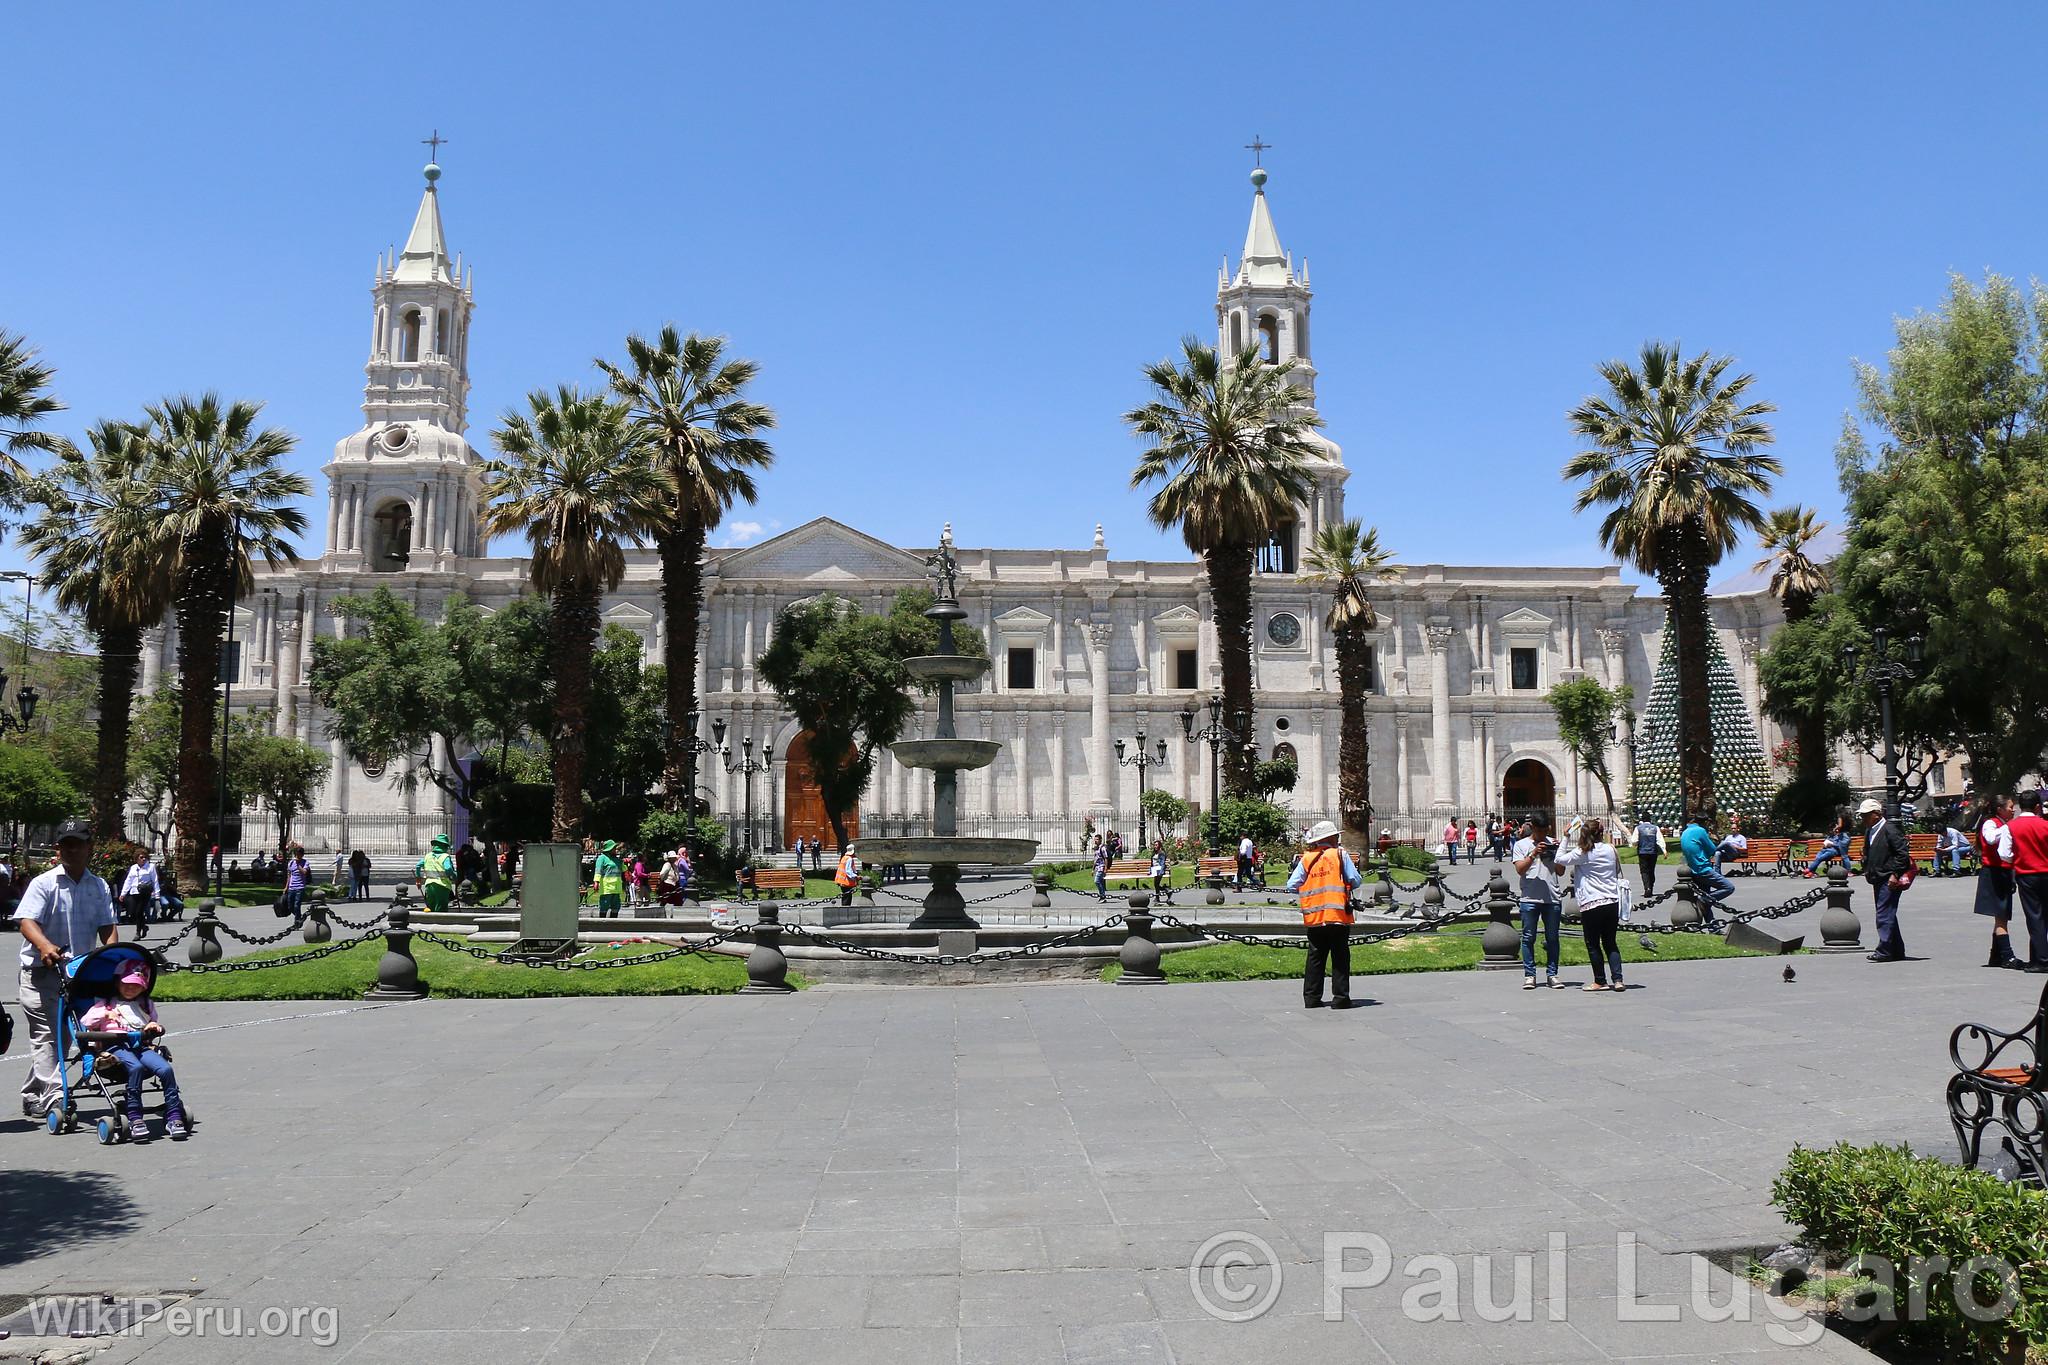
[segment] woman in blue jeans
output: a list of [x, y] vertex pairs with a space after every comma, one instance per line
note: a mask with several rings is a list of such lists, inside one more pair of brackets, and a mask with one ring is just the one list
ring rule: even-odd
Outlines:
[[1524, 834], [1515, 844], [1511, 855], [1520, 881], [1521, 951], [1525, 975], [1523, 989], [1536, 989], [1534, 948], [1539, 922], [1545, 938], [1547, 984], [1554, 989], [1563, 988], [1557, 977], [1561, 959], [1561, 904], [1555, 879], [1557, 868], [1557, 842], [1549, 836], [1549, 821], [1537, 815], [1524, 824]]
[[1840, 815], [1818, 851], [1805, 870], [1805, 876], [1811, 878], [1821, 866], [1838, 859], [1847, 867], [1847, 852], [1851, 836], [1846, 815]]

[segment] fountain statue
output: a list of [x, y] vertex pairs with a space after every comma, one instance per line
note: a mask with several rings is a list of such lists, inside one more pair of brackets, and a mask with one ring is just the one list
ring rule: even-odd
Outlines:
[[954, 686], [976, 680], [992, 666], [988, 659], [960, 655], [954, 642], [954, 625], [968, 616], [957, 600], [958, 567], [949, 523], [942, 533], [938, 550], [926, 559], [927, 570], [937, 583], [937, 600], [924, 614], [937, 624], [938, 642], [936, 654], [907, 659], [904, 666], [915, 679], [937, 685], [937, 718], [933, 737], [898, 741], [889, 746], [899, 764], [934, 772], [933, 830], [929, 836], [855, 839], [855, 852], [866, 863], [928, 864], [931, 884], [918, 917], [908, 927], [915, 929], [978, 929], [980, 924], [968, 915], [957, 885], [962, 865], [1013, 866], [1030, 862], [1039, 847], [1035, 839], [960, 836], [957, 831], [958, 773], [991, 765], [1003, 747], [998, 741], [958, 738], [954, 718]]

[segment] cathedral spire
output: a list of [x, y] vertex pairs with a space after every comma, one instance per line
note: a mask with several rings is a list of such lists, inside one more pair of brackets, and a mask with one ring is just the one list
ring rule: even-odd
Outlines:
[[1279, 240], [1264, 190], [1268, 175], [1261, 167], [1251, 174], [1255, 194], [1240, 267], [1240, 280], [1257, 285], [1284, 285], [1292, 283], [1290, 264]]
[[454, 282], [439, 209], [436, 183], [442, 172], [437, 163], [429, 162], [423, 172], [427, 182], [412, 228], [395, 268], [393, 278], [402, 282]]

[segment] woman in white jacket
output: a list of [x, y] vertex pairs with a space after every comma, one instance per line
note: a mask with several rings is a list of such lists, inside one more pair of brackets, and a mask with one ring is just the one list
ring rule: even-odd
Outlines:
[[1607, 840], [1603, 821], [1596, 818], [1584, 823], [1576, 846], [1559, 859], [1560, 870], [1570, 876], [1594, 978], [1583, 990], [1624, 992], [1623, 965], [1617, 942], [1620, 905], [1624, 892], [1619, 856]]

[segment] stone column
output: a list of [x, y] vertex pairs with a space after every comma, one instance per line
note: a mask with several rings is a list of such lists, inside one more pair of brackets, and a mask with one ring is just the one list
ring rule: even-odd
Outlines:
[[1409, 694], [1406, 643], [1401, 602], [1397, 598], [1389, 607], [1388, 627], [1393, 647], [1393, 658], [1386, 688], [1388, 695], [1405, 695]]
[[1139, 665], [1135, 690], [1141, 696], [1153, 691], [1152, 683], [1148, 612], [1149, 608], [1142, 595], [1137, 603], [1136, 641], [1137, 657]]
[[1107, 622], [1094, 623], [1077, 622], [1084, 631], [1089, 650], [1091, 693], [1089, 762], [1091, 782], [1091, 813], [1106, 817], [1114, 807], [1114, 759], [1110, 729], [1109, 650], [1113, 627]]
[[1326, 761], [1325, 744], [1325, 711], [1320, 705], [1309, 712], [1310, 734], [1304, 761], [1312, 765], [1317, 814], [1328, 817], [1335, 815], [1331, 794], [1330, 777], [1332, 764]]
[[295, 688], [299, 670], [301, 624], [297, 609], [286, 609], [281, 618], [279, 636], [279, 657], [275, 675], [275, 734], [289, 738], [297, 732], [296, 697]]
[[1051, 716], [1052, 736], [1052, 766], [1054, 778], [1054, 816], [1065, 826], [1070, 808], [1069, 781], [1066, 736], [1066, 711], [1063, 704], [1057, 704]]
[[1409, 742], [1409, 725], [1406, 716], [1397, 714], [1395, 718], [1396, 760], [1396, 783], [1395, 796], [1398, 815], [1404, 820], [1409, 819], [1413, 806], [1413, 798]]
[[339, 548], [337, 538], [341, 523], [342, 504], [345, 500], [345, 494], [339, 491], [330, 495], [325, 546], [326, 551], [331, 553]]
[[1055, 694], [1064, 694], [1067, 690], [1065, 683], [1067, 669], [1066, 664], [1064, 626], [1064, 593], [1057, 590], [1053, 593], [1053, 619], [1051, 629], [1051, 655], [1046, 676], [1046, 689]]
[[1429, 654], [1431, 698], [1431, 769], [1432, 819], [1447, 817], [1453, 810], [1457, 794], [1452, 762], [1448, 651], [1455, 633], [1447, 620], [1433, 618], [1425, 630]]
[[[317, 628], [319, 589], [310, 586], [305, 589], [303, 610], [300, 619], [299, 645], [289, 683], [294, 689], [304, 681], [305, 673], [311, 662], [314, 636]], [[297, 710], [297, 726], [300, 740], [311, 743], [313, 705], [309, 704]]]

